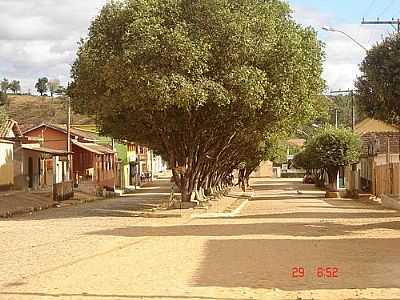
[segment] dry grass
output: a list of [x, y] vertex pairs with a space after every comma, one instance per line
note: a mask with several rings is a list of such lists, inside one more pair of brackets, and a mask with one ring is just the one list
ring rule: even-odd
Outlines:
[[[15, 119], [21, 127], [24, 130], [42, 123], [65, 124], [67, 121], [67, 107], [65, 98], [56, 98], [35, 96], [23, 95], [8, 95], [10, 102], [8, 112], [11, 118]], [[72, 122], [75, 124], [93, 124], [93, 121], [90, 117], [74, 113], [72, 116]]]

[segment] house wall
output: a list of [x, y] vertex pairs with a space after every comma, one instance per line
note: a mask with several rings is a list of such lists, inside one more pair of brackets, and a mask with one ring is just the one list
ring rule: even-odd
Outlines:
[[0, 142], [0, 189], [7, 189], [11, 187], [14, 183], [14, 174], [13, 153], [13, 144], [11, 143], [4, 143]]
[[57, 156], [53, 158], [53, 162], [55, 162], [56, 169], [55, 170], [56, 174], [55, 178], [55, 182], [56, 184], [61, 183], [67, 180], [68, 177], [67, 172], [68, 174], [67, 168], [68, 162], [64, 160], [59, 160], [61, 159]]
[[263, 161], [259, 164], [261, 165], [251, 174], [251, 177], [272, 177], [273, 175], [273, 166], [272, 162], [268, 161]]
[[87, 180], [89, 179], [93, 180], [94, 173], [95, 159], [95, 154], [91, 152], [81, 148], [75, 145], [72, 145], [73, 159], [73, 168], [74, 178], [76, 178], [76, 174], [77, 174]]
[[[17, 188], [26, 190], [29, 189], [36, 190], [40, 188], [40, 176], [41, 170], [40, 157], [40, 153], [24, 149], [25, 150], [20, 150], [20, 155], [16, 156], [14, 166], [14, 170], [15, 174], [14, 179], [15, 185]], [[32, 161], [32, 172], [33, 173], [29, 174], [29, 161], [30, 157]]]
[[127, 165], [120, 164], [120, 165], [116, 173], [116, 187], [123, 189], [129, 186], [130, 184], [129, 175], [130, 177], [130, 168], [129, 164]]
[[66, 151], [67, 149], [67, 137], [65, 133], [58, 131], [48, 127], [41, 127], [26, 133], [25, 135], [29, 137], [37, 137], [42, 138], [43, 136], [44, 140], [43, 147], [51, 148], [53, 149]]
[[[400, 144], [399, 146], [400, 138], [400, 133], [386, 132], [382, 132], [376, 133], [370, 132], [372, 133], [365, 133], [361, 136], [362, 142], [362, 153], [366, 155], [371, 153], [372, 149], [370, 148], [373, 147], [376, 149], [373, 149], [374, 154], [379, 153], [386, 153], [388, 149], [392, 153], [400, 153]], [[389, 147], [387, 146], [389, 141]]]
[[124, 165], [123, 168], [123, 176], [122, 180], [123, 186], [122, 186], [123, 188], [129, 186], [130, 182], [129, 178], [130, 174], [130, 166], [128, 165]]
[[167, 167], [166, 163], [162, 160], [161, 156], [157, 155], [154, 155], [153, 158], [153, 168], [152, 172], [155, 174], [161, 173], [166, 171]]
[[[388, 164], [387, 161], [388, 156], [387, 152], [390, 151], [390, 163], [396, 163], [399, 161], [400, 143], [400, 132], [392, 132], [393, 128], [388, 128], [389, 125], [385, 125], [383, 122], [379, 123], [374, 122], [372, 127], [362, 129], [372, 131], [361, 134], [362, 146], [362, 156], [355, 172], [351, 172], [351, 167], [347, 168], [345, 176], [348, 180], [346, 187], [350, 192], [353, 188], [358, 191], [374, 193], [376, 194], [376, 190], [381, 191], [381, 187], [386, 187], [386, 184], [377, 184], [376, 180], [376, 175], [379, 174], [380, 178], [384, 178], [386, 173], [379, 166]], [[390, 131], [384, 133], [385, 128]], [[355, 177], [353, 181], [353, 176]]]
[[113, 154], [107, 154], [105, 155], [96, 155], [96, 172], [95, 176], [96, 184], [101, 187], [112, 188], [114, 188], [116, 179], [115, 176], [115, 167], [116, 169], [115, 160], [115, 155]]

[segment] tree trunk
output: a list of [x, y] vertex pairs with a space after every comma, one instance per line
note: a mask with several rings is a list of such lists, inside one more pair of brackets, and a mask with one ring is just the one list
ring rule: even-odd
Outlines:
[[182, 181], [181, 179], [182, 184], [181, 187], [181, 196], [182, 202], [190, 202], [190, 198], [191, 198], [192, 191], [190, 191], [190, 190], [187, 178], [183, 177]]
[[201, 192], [201, 187], [199, 188], [197, 181], [194, 186], [195, 198], [195, 200], [201, 201], [205, 200], [204, 199]]
[[337, 179], [338, 169], [337, 167], [327, 168], [328, 178], [329, 183], [328, 186], [328, 190], [332, 192], [336, 192], [337, 190]]

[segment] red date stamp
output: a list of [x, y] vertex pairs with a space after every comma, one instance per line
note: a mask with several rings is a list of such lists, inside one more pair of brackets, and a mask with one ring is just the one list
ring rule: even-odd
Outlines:
[[[318, 266], [320, 267], [316, 267], [313, 273], [315, 277], [320, 278], [338, 278], [339, 274], [339, 269], [338, 267], [330, 266], [322, 267], [324, 266]], [[306, 276], [306, 272], [304, 267], [300, 266], [298, 266], [292, 268], [292, 273], [291, 273], [293, 278], [302, 278]]]

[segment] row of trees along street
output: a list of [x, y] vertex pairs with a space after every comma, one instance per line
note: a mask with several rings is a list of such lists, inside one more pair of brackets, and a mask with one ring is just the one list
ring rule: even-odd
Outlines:
[[268, 1], [243, 0], [219, 1], [189, 1], [183, 0], [127, 1], [106, 4], [90, 26], [88, 38], [81, 43], [77, 58], [72, 68], [73, 81], [68, 91], [75, 111], [95, 115], [101, 131], [105, 134], [121, 140], [132, 140], [154, 149], [173, 167], [173, 177], [182, 194], [182, 201], [189, 201], [192, 192], [202, 189], [209, 193], [223, 185], [225, 177], [241, 164], [246, 167], [246, 177], [257, 167], [260, 161], [275, 156], [277, 142], [292, 134], [299, 126], [312, 123], [318, 113], [319, 97], [324, 87], [324, 82], [321, 78], [323, 53], [321, 45], [313, 29], [296, 24], [290, 15], [290, 8], [286, 2], [276, 0]]

